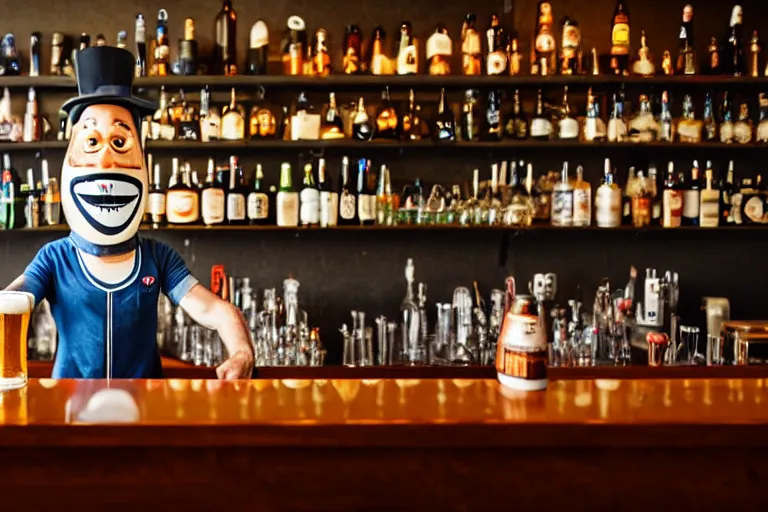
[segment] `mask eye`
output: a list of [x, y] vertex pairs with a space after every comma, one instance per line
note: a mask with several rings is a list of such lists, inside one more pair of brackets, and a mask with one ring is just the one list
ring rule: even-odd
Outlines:
[[95, 153], [101, 150], [103, 145], [101, 138], [97, 132], [92, 132], [87, 134], [83, 139], [83, 148], [86, 153]]
[[133, 144], [132, 138], [119, 135], [113, 135], [110, 139], [110, 145], [113, 149], [115, 151], [119, 153], [126, 153], [132, 148]]

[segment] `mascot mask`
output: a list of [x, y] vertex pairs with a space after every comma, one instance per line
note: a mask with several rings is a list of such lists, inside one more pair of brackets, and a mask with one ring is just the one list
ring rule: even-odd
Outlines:
[[143, 216], [148, 186], [148, 178], [139, 130], [141, 119], [155, 111], [153, 103], [132, 96], [134, 61], [131, 51], [115, 47], [102, 46], [88, 48], [77, 53], [76, 68], [79, 96], [71, 99], [62, 106], [62, 110], [70, 116], [72, 131], [62, 170], [61, 201], [74, 241], [81, 250], [96, 255], [125, 253], [135, 248], [137, 232]]

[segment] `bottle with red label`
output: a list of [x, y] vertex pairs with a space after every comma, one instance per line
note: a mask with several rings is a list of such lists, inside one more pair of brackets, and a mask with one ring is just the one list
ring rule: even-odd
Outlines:
[[670, 161], [664, 184], [663, 201], [662, 226], [666, 228], [675, 228], [681, 225], [683, 206], [683, 194], [677, 177], [674, 170], [674, 164]]

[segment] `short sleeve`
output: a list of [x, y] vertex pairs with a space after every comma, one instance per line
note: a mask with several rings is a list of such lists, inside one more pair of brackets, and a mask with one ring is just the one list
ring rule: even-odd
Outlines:
[[55, 263], [53, 260], [53, 252], [48, 244], [38, 252], [32, 262], [28, 265], [23, 274], [24, 280], [24, 284], [20, 291], [28, 292], [34, 295], [35, 299], [35, 305], [39, 304], [48, 297], [52, 285], [55, 268]]
[[153, 242], [155, 246], [155, 254], [159, 268], [161, 287], [162, 291], [171, 301], [174, 305], [178, 306], [182, 298], [195, 286], [200, 282], [192, 275], [180, 254], [167, 245], [159, 242]]

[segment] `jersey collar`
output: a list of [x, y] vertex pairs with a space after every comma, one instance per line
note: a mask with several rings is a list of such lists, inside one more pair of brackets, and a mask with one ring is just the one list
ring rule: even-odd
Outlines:
[[71, 232], [69, 236], [76, 248], [85, 253], [94, 256], [101, 256], [125, 254], [135, 250], [137, 246], [138, 237], [136, 235], [128, 240], [118, 244], [105, 246], [94, 244], [86, 240], [75, 232]]

